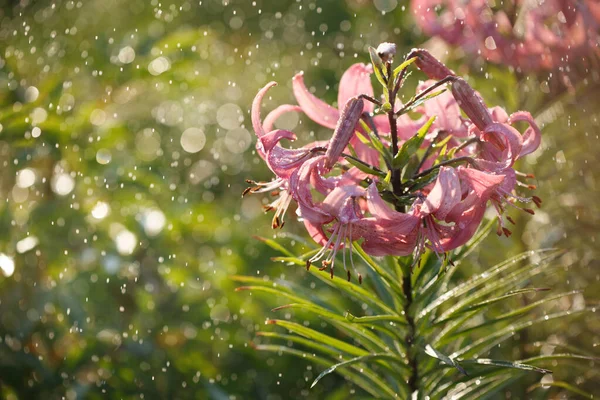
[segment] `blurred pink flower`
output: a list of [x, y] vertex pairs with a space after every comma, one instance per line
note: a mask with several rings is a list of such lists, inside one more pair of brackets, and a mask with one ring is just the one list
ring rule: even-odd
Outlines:
[[581, 57], [586, 57], [598, 53], [600, 14], [600, 6], [597, 0], [572, 1], [566, 0], [547, 0], [540, 2], [525, 0], [518, 0], [493, 7], [487, 0], [472, 0], [468, 2], [460, 0], [411, 0], [411, 8], [416, 22], [425, 34], [442, 38], [451, 45], [458, 46], [470, 53], [482, 55], [485, 59], [495, 63], [508, 63], [524, 71], [551, 69], [581, 61]]

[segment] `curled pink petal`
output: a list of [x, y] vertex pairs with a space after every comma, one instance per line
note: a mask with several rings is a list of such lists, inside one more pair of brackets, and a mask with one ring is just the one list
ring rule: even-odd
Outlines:
[[274, 130], [264, 135], [259, 139], [262, 144], [264, 152], [268, 152], [272, 150], [281, 140], [286, 139], [293, 141], [296, 140], [296, 136], [293, 132], [285, 130]]
[[265, 132], [269, 132], [273, 129], [275, 121], [281, 116], [286, 113], [291, 112], [299, 112], [303, 110], [299, 106], [286, 104], [278, 107], [269, 113], [265, 118], [263, 124], [263, 128]]
[[294, 76], [293, 81], [293, 92], [303, 112], [312, 120], [321, 125], [331, 129], [335, 128], [337, 122], [339, 118], [339, 111], [318, 98], [309, 92], [304, 83], [303, 71]]
[[521, 111], [511, 114], [507, 122], [512, 125], [516, 122], [522, 121], [526, 122], [530, 125], [526, 130], [523, 135], [523, 139], [522, 148], [519, 157], [522, 157], [535, 151], [539, 146], [541, 142], [541, 132], [538, 126], [533, 118], [529, 112]]
[[269, 89], [277, 85], [273, 80], [266, 85], [258, 92], [253, 101], [251, 109], [251, 118], [254, 131], [258, 138], [260, 138], [265, 135], [265, 131], [261, 120], [260, 111], [263, 99]]
[[508, 166], [512, 166], [521, 153], [523, 143], [523, 139], [520, 133], [514, 128], [507, 124], [497, 123], [492, 123], [486, 127], [481, 137], [485, 141], [492, 144], [487, 146], [485, 152], [488, 156], [490, 161], [506, 162]]
[[[338, 94], [338, 108], [342, 108], [351, 98], [363, 94], [373, 97], [373, 88], [371, 82], [372, 66], [361, 63], [357, 63], [352, 65], [345, 71], [340, 80]], [[373, 111], [374, 107], [373, 103], [367, 102], [364, 106], [364, 111], [371, 112]]]
[[461, 190], [460, 181], [457, 173], [454, 168], [446, 167], [441, 167], [435, 185], [426, 198], [420, 211], [427, 214], [435, 214], [436, 218], [443, 220], [448, 214], [461, 200]]

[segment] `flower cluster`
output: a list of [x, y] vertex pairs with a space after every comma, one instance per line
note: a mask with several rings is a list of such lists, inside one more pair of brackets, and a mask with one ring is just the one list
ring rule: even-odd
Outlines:
[[569, 0], [547, 0], [541, 1], [517, 0], [498, 2], [494, 5], [486, 0], [411, 0], [411, 7], [415, 20], [426, 35], [439, 37], [451, 44], [462, 48], [471, 53], [481, 54], [485, 59], [495, 63], [509, 63], [525, 71], [556, 68], [576, 61], [579, 56], [586, 56], [600, 51], [599, 47], [600, 3], [596, 0], [573, 1]]
[[[471, 86], [424, 50], [414, 49], [402, 64], [392, 68], [395, 46], [385, 43], [371, 50], [372, 65], [355, 64], [344, 73], [340, 82], [336, 108], [315, 97], [305, 86], [302, 72], [293, 78], [293, 89], [298, 105], [281, 105], [262, 119], [261, 106], [264, 96], [277, 83], [271, 82], [259, 91], [252, 105], [252, 124], [257, 137], [257, 151], [277, 177], [272, 182], [253, 183], [243, 194], [269, 192], [276, 199], [265, 208], [275, 211], [272, 228], [283, 227], [285, 213], [293, 200], [297, 205], [297, 213], [311, 236], [322, 248], [307, 263], [307, 267], [318, 261], [333, 274], [336, 257], [340, 254], [349, 279], [351, 274], [346, 265], [347, 251], [356, 240], [366, 253], [376, 256], [413, 254], [416, 261], [426, 246], [440, 255], [464, 244], [471, 238], [482, 221], [488, 202], [492, 203], [498, 215], [498, 234], [511, 235], [504, 221], [515, 222], [505, 213], [507, 206], [533, 213], [519, 204], [533, 202], [538, 205], [542, 202], [537, 196], [526, 197], [516, 196], [516, 187], [535, 188], [520, 181], [532, 176], [514, 171], [513, 165], [520, 158], [534, 151], [540, 145], [540, 131], [529, 113], [521, 111], [509, 116], [501, 107], [488, 108]], [[272, 128], [274, 122], [283, 112], [300, 111], [319, 124], [334, 131], [329, 140], [291, 149], [281, 146], [282, 140], [296, 140], [296, 135], [290, 131]], [[407, 75], [407, 69], [412, 62], [432, 80], [419, 84], [416, 95], [403, 105], [397, 96]], [[384, 89], [383, 97], [376, 98], [370, 81], [373, 71]], [[522, 134], [513, 125], [518, 122], [529, 126]], [[450, 85], [451, 91], [443, 90], [444, 85]], [[348, 262], [353, 265], [351, 250]]]

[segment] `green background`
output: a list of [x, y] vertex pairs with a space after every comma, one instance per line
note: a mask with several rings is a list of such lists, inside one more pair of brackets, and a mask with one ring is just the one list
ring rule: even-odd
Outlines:
[[[424, 44], [435, 49], [456, 72], [467, 77], [490, 105], [501, 105], [509, 111], [530, 110], [543, 127], [543, 148], [521, 162], [520, 170], [534, 173], [543, 207], [535, 216], [510, 213], [518, 221], [511, 239], [490, 237], [461, 273], [466, 277], [523, 250], [557, 246], [567, 250], [558, 269], [535, 284], [557, 290], [582, 290], [580, 296], [548, 306], [561, 310], [599, 302], [598, 252], [599, 194], [597, 178], [600, 118], [598, 73], [576, 64], [568, 73], [576, 88], [569, 91], [561, 82], [561, 73], [516, 74], [504, 66], [491, 65], [419, 34], [403, 1], [388, 0], [268, 1], [134, 1], [0, 1], [0, 252], [15, 260], [14, 274], [0, 273], [0, 397], [8, 399], [54, 398], [201, 398], [232, 399], [346, 398], [357, 393], [342, 377], [331, 375], [312, 389], [308, 387], [321, 370], [302, 360], [254, 351], [251, 345], [267, 317], [294, 317], [293, 312], [271, 312], [279, 300], [235, 291], [234, 275], [282, 276], [319, 292], [328, 302], [346, 301], [313, 281], [302, 270], [269, 261], [276, 254], [253, 236], [306, 236], [290, 211], [283, 231], [270, 230], [270, 216], [262, 213], [263, 196], [240, 197], [248, 179], [270, 180], [271, 174], [253, 150], [254, 140], [248, 111], [256, 91], [272, 79], [279, 82], [265, 108], [293, 102], [291, 76], [303, 69], [308, 87], [331, 104], [336, 101], [339, 77], [351, 63], [368, 61], [367, 46], [389, 41], [397, 43], [401, 54]], [[598, 356], [600, 324], [592, 315], [517, 335], [506, 357], [538, 354], [544, 343], [562, 343]], [[300, 143], [327, 138], [330, 132], [293, 113], [277, 123], [296, 132]], [[555, 374], [598, 395], [599, 374], [590, 365], [556, 370]], [[540, 380], [538, 375], [520, 386], [507, 389], [513, 398], [527, 398], [527, 386]], [[409, 98], [422, 75], [416, 72], [404, 91]], [[319, 325], [302, 314], [295, 319]]]

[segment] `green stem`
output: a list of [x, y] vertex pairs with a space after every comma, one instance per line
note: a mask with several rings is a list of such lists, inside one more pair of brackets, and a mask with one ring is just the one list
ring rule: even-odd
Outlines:
[[413, 301], [411, 273], [409, 272], [408, 274], [404, 274], [402, 284], [404, 295], [405, 293], [406, 300], [404, 307], [405, 316], [408, 324], [407, 333], [405, 340], [406, 349], [409, 367], [411, 372], [408, 381], [408, 385], [412, 393], [418, 390], [419, 371], [416, 357], [417, 353], [414, 345], [416, 333], [416, 329], [414, 319], [411, 308]]

